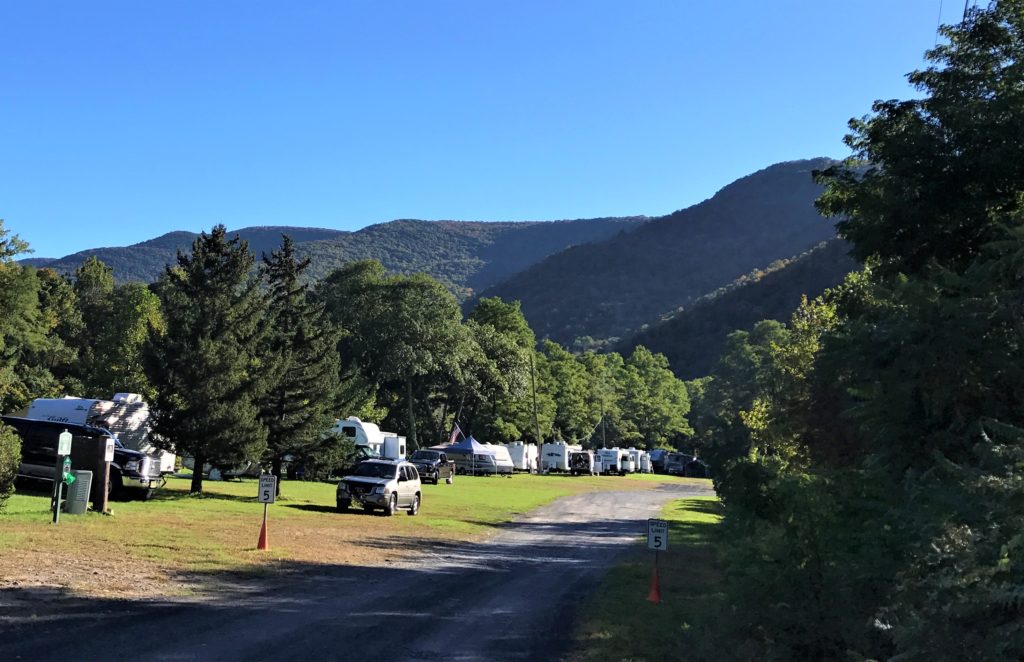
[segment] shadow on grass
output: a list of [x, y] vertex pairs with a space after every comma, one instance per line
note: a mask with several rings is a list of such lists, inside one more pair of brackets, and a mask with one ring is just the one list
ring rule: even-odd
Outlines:
[[335, 506], [331, 506], [319, 504], [280, 503], [284, 507], [308, 512], [327, 513], [336, 513], [338, 512]]

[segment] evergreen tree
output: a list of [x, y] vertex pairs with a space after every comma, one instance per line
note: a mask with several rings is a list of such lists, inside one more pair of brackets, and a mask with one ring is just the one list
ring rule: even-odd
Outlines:
[[265, 300], [251, 271], [254, 261], [246, 243], [237, 237], [228, 240], [223, 224], [195, 238], [190, 255], [179, 252], [176, 265], [168, 266], [157, 285], [167, 329], [162, 333], [152, 328], [144, 352], [147, 375], [157, 392], [153, 403], [154, 430], [163, 441], [179, 453], [194, 457], [192, 492], [201, 494], [203, 465], [228, 466], [247, 460], [259, 459], [266, 447], [267, 429], [260, 419], [258, 403], [267, 390], [266, 364], [258, 353], [266, 335]]
[[285, 235], [280, 249], [263, 258], [262, 273], [269, 290], [267, 314], [269, 318], [269, 331], [265, 340], [267, 365], [273, 366], [273, 384], [260, 400], [260, 417], [267, 429], [267, 448], [263, 457], [271, 464], [280, 491], [282, 464], [286, 455], [307, 455], [320, 445], [334, 418], [334, 407], [339, 386], [339, 363], [337, 349], [338, 335], [324, 316], [324, 306], [310, 301], [302, 277], [309, 264], [309, 259], [297, 260], [292, 239]]

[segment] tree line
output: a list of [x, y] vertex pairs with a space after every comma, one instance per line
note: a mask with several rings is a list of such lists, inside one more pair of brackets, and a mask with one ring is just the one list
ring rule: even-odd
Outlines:
[[846, 141], [854, 156], [816, 175], [826, 188], [817, 205], [823, 214], [839, 218], [839, 232], [865, 267], [816, 299], [803, 301], [786, 325], [769, 320], [731, 336], [713, 374], [692, 384], [694, 431], [716, 471], [716, 488], [725, 506], [720, 545], [723, 567], [722, 612], [709, 630], [711, 645], [737, 659], [1024, 659], [1024, 281], [1024, 1], [1003, 0], [983, 9], [971, 9], [963, 23], [943, 29], [947, 40], [926, 54], [930, 66], [909, 76], [922, 98], [876, 102], [870, 116], [852, 122]]
[[[298, 258], [293, 241], [284, 235], [280, 248], [257, 260], [244, 241], [219, 226], [196, 237], [189, 252], [180, 252], [154, 284], [115, 284], [111, 268], [92, 257], [68, 277], [14, 261], [28, 246], [0, 228], [0, 412], [22, 411], [34, 398], [67, 395], [108, 399], [114, 392], [138, 392], [150, 403], [156, 443], [195, 460], [195, 466], [226, 467], [257, 460], [279, 475], [287, 458], [325, 469], [342, 462], [349, 448], [328, 433], [335, 419], [355, 415], [407, 435], [411, 448], [444, 442], [456, 421], [464, 432], [492, 442], [561, 440], [591, 445], [684, 446], [692, 431], [686, 418], [690, 402], [684, 383], [673, 376], [664, 357], [638, 347], [630, 355], [573, 353], [548, 340], [539, 344], [516, 303], [485, 297], [464, 317], [456, 297], [443, 284], [423, 274], [393, 275], [375, 260], [350, 262], [316, 283], [305, 275], [311, 261]], [[16, 437], [0, 431], [0, 491], [6, 496], [18, 463]], [[191, 490], [202, 492], [202, 471], [195, 471]]]

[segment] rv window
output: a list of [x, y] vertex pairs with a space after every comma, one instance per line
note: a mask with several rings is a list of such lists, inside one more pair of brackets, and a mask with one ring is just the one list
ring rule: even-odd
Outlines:
[[352, 438], [356, 438], [356, 430], [354, 426], [344, 426], [342, 429], [342, 433], [347, 437]]

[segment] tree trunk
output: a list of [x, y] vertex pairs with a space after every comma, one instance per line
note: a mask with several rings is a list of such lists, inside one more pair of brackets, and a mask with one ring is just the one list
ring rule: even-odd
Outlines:
[[282, 472], [282, 461], [279, 457], [272, 459], [272, 466], [271, 473], [277, 477], [276, 486], [276, 496], [280, 496], [281, 492]]
[[407, 393], [408, 419], [409, 430], [408, 447], [408, 451], [413, 451], [418, 448], [416, 432], [416, 426], [414, 413], [413, 398], [412, 377], [407, 373], [406, 377]]
[[203, 472], [203, 468], [205, 464], [205, 456], [201, 454], [197, 454], [194, 458], [194, 466], [190, 492], [194, 494], [202, 494]]

